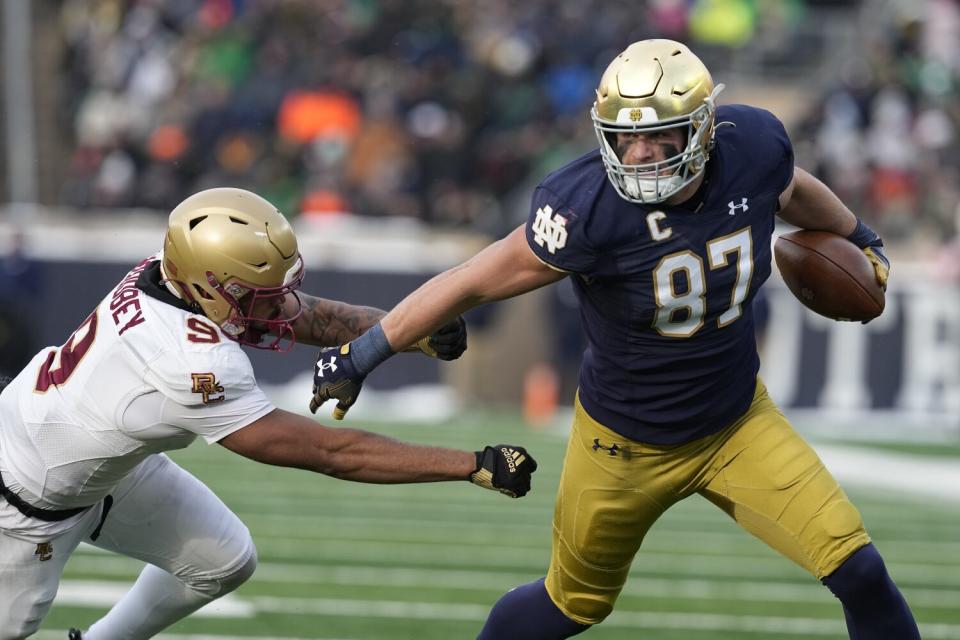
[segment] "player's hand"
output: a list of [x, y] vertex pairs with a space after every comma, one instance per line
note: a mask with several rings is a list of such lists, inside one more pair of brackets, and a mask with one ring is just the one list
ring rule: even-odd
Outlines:
[[890, 267], [890, 262], [883, 250], [884, 243], [877, 233], [858, 218], [856, 228], [847, 238], [863, 251], [873, 265], [877, 282], [886, 291]]
[[890, 266], [890, 262], [883, 252], [882, 245], [876, 246], [869, 246], [863, 249], [863, 251], [873, 265], [878, 283], [886, 292]]
[[523, 447], [519, 446], [501, 444], [494, 446], [486, 446], [483, 451], [475, 452], [477, 463], [476, 469], [470, 476], [471, 482], [487, 489], [498, 491], [513, 498], [523, 497], [530, 489], [532, 473], [537, 469], [537, 463], [533, 458]]
[[467, 348], [467, 334], [466, 323], [462, 316], [458, 316], [457, 318], [443, 326], [430, 336], [423, 338], [416, 343], [417, 348], [426, 355], [446, 361], [454, 360], [460, 357]]
[[342, 420], [349, 409], [355, 402], [361, 390], [366, 374], [360, 374], [352, 360], [349, 343], [338, 347], [323, 348], [319, 353], [315, 368], [313, 390], [313, 395], [309, 407], [312, 414], [325, 402], [331, 399], [338, 400], [333, 412], [334, 419]]

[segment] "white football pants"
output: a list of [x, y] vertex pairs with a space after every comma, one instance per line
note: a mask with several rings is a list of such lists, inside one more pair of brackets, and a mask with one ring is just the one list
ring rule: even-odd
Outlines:
[[257, 557], [248, 529], [209, 488], [161, 453], [149, 457], [113, 489], [114, 502], [96, 542], [88, 539], [100, 521], [101, 507], [91, 508], [72, 529], [51, 539], [45, 546], [16, 539], [0, 531], [0, 640], [19, 640], [36, 632], [53, 602], [65, 563], [81, 541], [149, 563], [131, 589], [106, 615], [84, 632], [84, 640], [131, 640], [149, 638], [214, 599], [232, 591], [252, 575]]

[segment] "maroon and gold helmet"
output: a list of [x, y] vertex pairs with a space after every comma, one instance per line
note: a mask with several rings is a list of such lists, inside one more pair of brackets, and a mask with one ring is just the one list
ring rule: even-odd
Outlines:
[[[218, 324], [226, 335], [239, 342], [260, 348], [279, 350], [282, 339], [294, 340], [292, 324], [301, 313], [299, 298], [292, 294], [301, 286], [304, 269], [294, 232], [285, 217], [268, 201], [251, 192], [234, 188], [214, 188], [194, 194], [179, 204], [170, 214], [162, 262], [164, 276], [184, 300], [196, 304], [210, 320]], [[276, 338], [266, 344], [260, 343], [267, 332]], [[254, 313], [266, 313], [260, 318]]]

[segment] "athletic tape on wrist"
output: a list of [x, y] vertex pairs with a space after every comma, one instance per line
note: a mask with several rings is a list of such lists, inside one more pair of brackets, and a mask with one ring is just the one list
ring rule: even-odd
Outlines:
[[855, 230], [846, 238], [862, 249], [873, 246], [883, 246], [883, 243], [878, 234], [858, 218]]
[[378, 323], [350, 344], [351, 359], [360, 374], [366, 374], [395, 354], [386, 338], [381, 325]]

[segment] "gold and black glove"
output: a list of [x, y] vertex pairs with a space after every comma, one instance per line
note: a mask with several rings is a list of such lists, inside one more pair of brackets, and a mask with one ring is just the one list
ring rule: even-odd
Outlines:
[[878, 284], [886, 291], [890, 268], [890, 262], [883, 250], [883, 241], [875, 231], [858, 219], [856, 228], [847, 238], [864, 252], [873, 265]]
[[523, 497], [531, 488], [531, 474], [537, 469], [537, 464], [533, 457], [521, 446], [500, 444], [495, 446], [486, 446], [484, 450], [475, 452], [477, 467], [470, 477], [470, 481], [479, 486], [502, 493], [513, 498]]
[[466, 323], [462, 316], [458, 316], [457, 318], [446, 324], [431, 335], [421, 339], [416, 343], [416, 347], [426, 355], [446, 361], [454, 360], [460, 357], [467, 348], [467, 334]]

